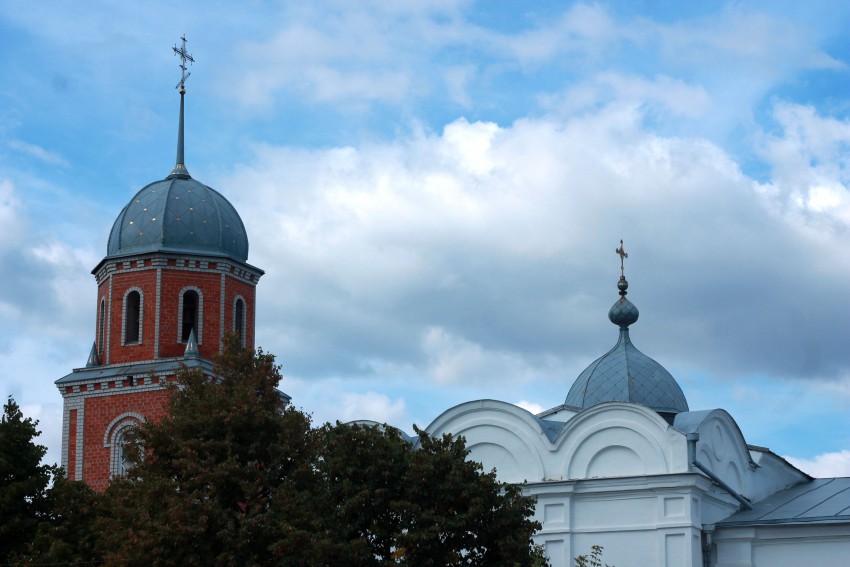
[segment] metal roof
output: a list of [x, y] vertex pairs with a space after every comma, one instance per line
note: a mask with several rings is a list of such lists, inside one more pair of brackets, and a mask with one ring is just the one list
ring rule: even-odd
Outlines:
[[244, 263], [248, 256], [248, 239], [244, 225], [235, 208], [218, 192], [186, 175], [170, 175], [166, 179], [154, 182], [142, 188], [120, 212], [110, 233], [107, 249], [107, 258], [150, 252], [167, 251], [225, 256]]
[[[183, 367], [191, 369], [199, 367], [207, 375], [213, 375], [214, 366], [212, 361], [192, 356], [188, 356], [141, 363], [122, 364], [74, 369], [71, 373], [57, 380], [54, 384], [61, 386], [83, 383], [113, 380], [130, 376], [143, 376], [153, 373], [159, 375], [173, 375]], [[290, 402], [292, 397], [278, 389], [278, 394], [285, 403]]]
[[840, 478], [821, 478], [801, 483], [774, 494], [754, 504], [752, 509], [739, 512], [718, 523], [718, 527], [782, 524], [805, 524], [850, 523], [850, 478], [842, 477]]
[[183, 366], [189, 368], [200, 367], [207, 373], [212, 373], [212, 362], [202, 359], [180, 357], [145, 363], [119, 364], [75, 369], [69, 374], [57, 380], [55, 384], [59, 385], [83, 382], [115, 379], [128, 376], [144, 376], [151, 373], [160, 374], [176, 373]]
[[[565, 401], [566, 405], [587, 408], [600, 403], [614, 401], [630, 402], [646, 406], [660, 413], [675, 414], [689, 410], [685, 396], [673, 376], [661, 365], [638, 350], [630, 341], [628, 327], [638, 320], [639, 312], [636, 306], [626, 298], [629, 284], [622, 274], [617, 285], [620, 297], [612, 306], [608, 314], [609, 320], [620, 328], [619, 340], [612, 349], [589, 365], [579, 376], [570, 389]], [[622, 243], [618, 253], [622, 252]]]
[[618, 342], [610, 351], [590, 364], [578, 377], [566, 397], [565, 404], [585, 408], [604, 402], [617, 401], [636, 403], [649, 407], [657, 412], [676, 413], [688, 411], [688, 404], [682, 391], [675, 379], [664, 367], [638, 350], [630, 341], [628, 329], [622, 328]]

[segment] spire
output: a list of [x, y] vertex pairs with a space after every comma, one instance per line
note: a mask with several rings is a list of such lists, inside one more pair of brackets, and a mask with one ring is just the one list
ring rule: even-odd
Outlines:
[[184, 155], [184, 112], [185, 82], [191, 73], [187, 72], [186, 62], [194, 63], [194, 59], [186, 50], [186, 45], [187, 41], [184, 34], [181, 38], [182, 44], [179, 48], [176, 44], [173, 48], [174, 54], [180, 57], [181, 78], [176, 87], [179, 91], [180, 95], [180, 107], [176, 161], [175, 165], [168, 177], [169, 178], [179, 177], [180, 178], [189, 178], [190, 176], [185, 164]]
[[622, 238], [620, 239], [620, 247], [614, 250], [620, 256], [621, 264], [621, 275], [617, 285], [620, 297], [611, 308], [608, 315], [611, 322], [619, 326], [620, 329], [627, 332], [628, 326], [636, 322], [639, 316], [639, 312], [636, 306], [626, 299], [627, 291], [629, 285], [624, 275], [624, 259], [629, 257], [625, 251]]
[[199, 356], [198, 346], [194, 331], [194, 328], [192, 328], [186, 344], [186, 348], [184, 352], [184, 357], [189, 358], [198, 358]]
[[102, 365], [98, 355], [97, 348], [97, 344], [94, 340], [86, 365], [87, 368], [99, 366]]

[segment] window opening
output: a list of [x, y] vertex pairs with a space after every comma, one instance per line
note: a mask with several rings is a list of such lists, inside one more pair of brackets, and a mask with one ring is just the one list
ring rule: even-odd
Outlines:
[[196, 340], [198, 337], [198, 318], [199, 296], [197, 292], [193, 290], [188, 290], [183, 295], [182, 325], [181, 338], [181, 342], [187, 342], [189, 338], [191, 331], [195, 329]]
[[234, 331], [238, 337], [241, 344], [244, 346], [244, 301], [241, 299], [237, 299], [235, 304], [234, 323]]
[[138, 343], [140, 340], [140, 324], [141, 294], [134, 290], [127, 295], [125, 302], [125, 344]]

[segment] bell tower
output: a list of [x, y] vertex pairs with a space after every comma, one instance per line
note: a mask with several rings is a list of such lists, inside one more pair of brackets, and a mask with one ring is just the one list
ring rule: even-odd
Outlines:
[[111, 477], [124, 474], [123, 438], [128, 429], [147, 419], [156, 420], [165, 414], [168, 381], [172, 381], [180, 367], [199, 368], [212, 376], [214, 356], [221, 351], [224, 334], [234, 332], [246, 348], [254, 349], [255, 289], [263, 271], [248, 264], [248, 238], [239, 214], [222, 194], [192, 178], [184, 164], [184, 106], [188, 63], [195, 63], [182, 36], [180, 45], [173, 48], [181, 60], [180, 105], [176, 162], [169, 175], [140, 189], [118, 215], [109, 234], [106, 257], [91, 271], [97, 281], [96, 325], [94, 343], [86, 365], [55, 381], [64, 400], [62, 462], [69, 478], [86, 482], [97, 490], [105, 489]]

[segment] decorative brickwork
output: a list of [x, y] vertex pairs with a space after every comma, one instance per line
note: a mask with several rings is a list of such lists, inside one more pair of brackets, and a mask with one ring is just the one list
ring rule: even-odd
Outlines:
[[[147, 420], [162, 419], [167, 405], [167, 382], [173, 381], [179, 364], [192, 362], [184, 358], [185, 344], [181, 340], [184, 295], [189, 292], [197, 293], [196, 336], [202, 370], [211, 375], [212, 360], [221, 349], [224, 333], [241, 330], [245, 348], [254, 348], [255, 290], [262, 271], [231, 259], [179, 254], [150, 253], [118, 259], [104, 259], [93, 272], [98, 282], [96, 339], [102, 366], [77, 369], [56, 383], [64, 399], [63, 441], [62, 462], [70, 478], [85, 481], [96, 490], [104, 490], [112, 477], [123, 472], [123, 449], [121, 441], [128, 428]], [[128, 333], [128, 299], [138, 293], [138, 340], [132, 342], [133, 333]]]

